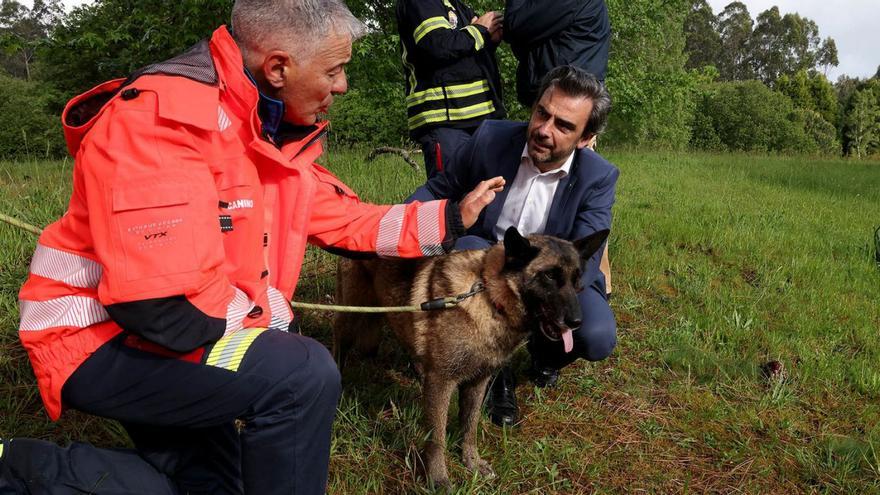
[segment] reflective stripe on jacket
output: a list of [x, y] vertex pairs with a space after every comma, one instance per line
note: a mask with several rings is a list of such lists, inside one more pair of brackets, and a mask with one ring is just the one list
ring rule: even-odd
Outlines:
[[403, 54], [403, 61], [406, 77], [406, 102], [408, 114], [408, 126], [414, 138], [436, 126], [463, 128], [475, 127], [485, 118], [503, 118], [505, 112], [501, 99], [501, 83], [494, 52], [486, 27], [469, 24], [475, 12], [458, 0], [398, 0], [396, 12]]
[[314, 162], [322, 153], [323, 122], [276, 146], [259, 136], [258, 91], [245, 76], [240, 52], [224, 26], [211, 37], [177, 58], [144, 69], [126, 81], [109, 81], [68, 102], [63, 117], [68, 148], [75, 159], [72, 196], [66, 214], [43, 231], [32, 261], [29, 276], [20, 293], [20, 337], [29, 354], [49, 416], [56, 420], [62, 412], [61, 389], [68, 376], [98, 347], [123, 331], [180, 354], [199, 351], [224, 335], [244, 327], [287, 328], [293, 316], [288, 302], [295, 290], [307, 242], [338, 250], [408, 257], [438, 254], [451, 247], [461, 228], [456, 206], [443, 201], [391, 206], [364, 204], [344, 183]]

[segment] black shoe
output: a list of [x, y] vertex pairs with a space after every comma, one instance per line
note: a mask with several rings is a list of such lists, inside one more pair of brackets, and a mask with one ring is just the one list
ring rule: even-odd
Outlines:
[[518, 409], [515, 394], [516, 382], [511, 368], [506, 365], [498, 374], [491, 383], [487, 395], [486, 408], [493, 423], [499, 426], [514, 426], [518, 419]]
[[534, 385], [540, 388], [551, 387], [551, 388], [556, 386], [559, 378], [559, 370], [554, 368], [544, 367], [533, 361], [532, 366], [529, 370], [528, 374]]

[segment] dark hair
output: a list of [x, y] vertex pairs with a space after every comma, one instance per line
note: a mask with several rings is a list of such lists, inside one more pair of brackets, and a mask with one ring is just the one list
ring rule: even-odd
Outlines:
[[601, 133], [605, 128], [612, 104], [610, 95], [604, 85], [594, 75], [574, 66], [567, 65], [554, 68], [543, 79], [539, 90], [536, 102], [543, 96], [548, 89], [553, 88], [558, 89], [568, 96], [589, 98], [593, 104], [583, 135], [588, 136]]

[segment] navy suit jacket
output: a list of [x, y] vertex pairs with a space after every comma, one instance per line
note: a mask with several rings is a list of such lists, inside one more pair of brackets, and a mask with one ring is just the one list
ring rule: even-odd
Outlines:
[[[444, 198], [458, 201], [481, 181], [500, 175], [505, 178], [507, 186], [481, 214], [476, 223], [467, 232], [471, 235], [476, 235], [495, 242], [494, 229], [497, 223], [509, 189], [518, 171], [527, 135], [527, 123], [506, 121], [487, 120], [483, 122], [471, 138], [459, 148], [450, 160], [444, 160], [444, 172], [437, 174], [413, 193], [409, 200], [425, 201]], [[612, 216], [611, 209], [615, 199], [615, 189], [620, 170], [595, 152], [586, 148], [576, 151], [569, 174], [560, 181], [553, 199], [544, 233], [572, 241], [582, 238], [597, 231], [611, 228]], [[585, 285], [595, 285], [604, 295], [605, 281], [598, 267], [603, 253], [601, 248], [587, 263], [583, 280]]]

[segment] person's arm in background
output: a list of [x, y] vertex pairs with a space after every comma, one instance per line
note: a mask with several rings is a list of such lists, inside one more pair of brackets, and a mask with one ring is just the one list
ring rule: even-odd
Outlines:
[[482, 15], [471, 23], [460, 29], [453, 28], [447, 17], [448, 9], [439, 1], [431, 1], [412, 1], [407, 4], [406, 14], [409, 26], [414, 26], [412, 35], [416, 45], [423, 55], [441, 62], [452, 61], [475, 54], [484, 48], [492, 39], [493, 35], [501, 29], [502, 18], [497, 12], [489, 12]]
[[503, 25], [504, 40], [512, 44], [531, 45], [552, 37], [569, 26], [576, 10], [583, 5], [583, 0], [507, 0], [505, 7]]

